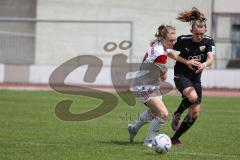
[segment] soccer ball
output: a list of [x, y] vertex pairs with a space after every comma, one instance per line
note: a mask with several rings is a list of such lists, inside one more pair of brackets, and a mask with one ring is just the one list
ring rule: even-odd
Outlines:
[[170, 149], [172, 145], [170, 137], [165, 134], [158, 134], [158, 135], [154, 137], [154, 150], [158, 153], [162, 154], [167, 153]]

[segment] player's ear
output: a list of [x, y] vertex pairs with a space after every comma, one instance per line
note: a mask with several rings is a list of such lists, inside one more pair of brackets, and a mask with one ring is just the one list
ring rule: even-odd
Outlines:
[[190, 30], [191, 34], [193, 30], [191, 28]]

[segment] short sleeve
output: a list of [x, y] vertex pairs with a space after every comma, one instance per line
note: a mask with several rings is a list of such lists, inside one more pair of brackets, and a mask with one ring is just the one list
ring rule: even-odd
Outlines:
[[214, 43], [213, 39], [209, 39], [207, 46], [207, 53], [213, 53], [211, 54], [215, 55], [216, 51], [215, 43]]

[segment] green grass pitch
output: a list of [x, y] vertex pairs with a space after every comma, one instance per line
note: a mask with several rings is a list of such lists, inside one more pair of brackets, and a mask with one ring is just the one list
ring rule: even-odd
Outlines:
[[[139, 113], [145, 109], [145, 106], [139, 103], [135, 106], [131, 107], [121, 100], [116, 108], [112, 111], [98, 118], [83, 122], [71, 122], [63, 121], [57, 118], [54, 111], [57, 103], [64, 99], [72, 99], [74, 102], [70, 110], [75, 113], [84, 112], [96, 107], [100, 102], [97, 100], [79, 96], [66, 95], [54, 92], [15, 91], [0, 90], [0, 159], [5, 160], [87, 160], [168, 160], [240, 160], [240, 98], [204, 97], [202, 103], [200, 117], [192, 128], [181, 138], [183, 146], [173, 146], [167, 155], [159, 155], [152, 150], [144, 147], [142, 143], [148, 128], [147, 124], [140, 130], [135, 143], [129, 143], [128, 139], [127, 124], [137, 117]], [[174, 110], [180, 102], [180, 96], [165, 96], [164, 100], [169, 109], [170, 116], [168, 120], [161, 130], [161, 133], [167, 133], [170, 137], [173, 133], [170, 127], [171, 115]]]

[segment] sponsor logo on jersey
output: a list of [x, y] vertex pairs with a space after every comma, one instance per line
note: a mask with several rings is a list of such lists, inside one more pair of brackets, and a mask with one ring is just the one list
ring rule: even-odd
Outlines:
[[206, 50], [206, 46], [200, 46], [199, 48], [201, 52], [204, 52]]
[[198, 61], [202, 61], [204, 59], [204, 55], [202, 54], [200, 55], [192, 56], [188, 56], [188, 60], [192, 60], [193, 59]]

